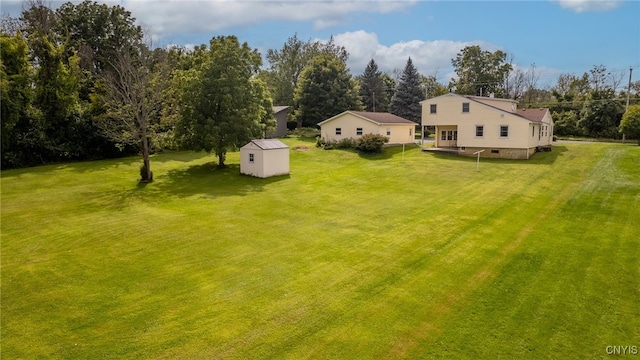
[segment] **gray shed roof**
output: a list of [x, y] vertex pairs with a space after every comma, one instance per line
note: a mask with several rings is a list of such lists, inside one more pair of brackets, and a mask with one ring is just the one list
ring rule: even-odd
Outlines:
[[276, 149], [288, 148], [288, 146], [280, 141], [281, 140], [273, 139], [256, 139], [258, 140], [254, 140], [250, 141], [257, 146], [261, 149], [265, 150]]
[[406, 125], [417, 125], [417, 123], [387, 112], [375, 112], [355, 111], [349, 110], [332, 117], [317, 124], [322, 125], [348, 113], [374, 123], [377, 125], [393, 125], [397, 124]]
[[289, 106], [273, 106], [273, 110], [274, 114], [276, 114], [280, 112], [289, 108]]

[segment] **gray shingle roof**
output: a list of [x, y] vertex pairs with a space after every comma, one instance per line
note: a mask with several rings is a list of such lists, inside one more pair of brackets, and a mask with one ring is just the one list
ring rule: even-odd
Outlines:
[[544, 118], [545, 114], [548, 112], [548, 108], [541, 108], [537, 109], [522, 109], [518, 110], [517, 114], [531, 121], [541, 123]]
[[378, 124], [410, 124], [415, 125], [416, 123], [393, 114], [386, 112], [376, 112], [354, 111], [348, 111], [351, 113], [356, 115], [370, 120]]
[[289, 108], [289, 106], [273, 106], [273, 110], [274, 114], [276, 114], [280, 112]]
[[280, 141], [281, 140], [273, 139], [258, 139], [250, 141], [253, 143], [261, 149], [265, 150], [276, 149], [288, 148], [288, 146]]

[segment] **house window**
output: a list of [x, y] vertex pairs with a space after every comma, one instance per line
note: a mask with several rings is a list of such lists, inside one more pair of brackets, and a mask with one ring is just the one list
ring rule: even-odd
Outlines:
[[357, 128], [356, 131], [356, 135], [362, 135], [363, 133], [363, 129], [361, 128]]
[[441, 140], [446, 140], [447, 133], [445, 132], [447, 131], [442, 131], [441, 134]]
[[496, 149], [492, 149], [491, 152], [493, 154], [499, 154], [499, 150]]
[[335, 135], [341, 135], [341, 128], [336, 128], [335, 131]]
[[250, 163], [254, 163], [254, 155], [253, 153], [249, 153], [249, 161]]
[[532, 126], [532, 137], [534, 137], [535, 133], [535, 126]]
[[483, 133], [484, 129], [483, 125], [477, 125], [476, 128], [476, 137], [483, 137]]
[[469, 113], [470, 104], [468, 102], [466, 103], [462, 103], [462, 112], [465, 113]]
[[437, 104], [430, 104], [430, 114], [436, 114], [437, 112]]
[[508, 137], [509, 127], [507, 126], [502, 125], [501, 127], [500, 125], [500, 137]]
[[464, 152], [465, 150], [466, 152], [466, 146], [465, 148], [464, 146], [460, 148], [460, 151]]
[[452, 139], [453, 141], [453, 131], [448, 131], [447, 134], [447, 140], [451, 141]]
[[413, 136], [413, 129], [410, 128], [409, 131], [410, 129], [409, 134], [411, 136]]
[[457, 141], [457, 130], [456, 130], [454, 131], [453, 132], [453, 140]]
[[390, 128], [387, 128], [386, 133], [387, 136], [390, 136], [391, 134]]

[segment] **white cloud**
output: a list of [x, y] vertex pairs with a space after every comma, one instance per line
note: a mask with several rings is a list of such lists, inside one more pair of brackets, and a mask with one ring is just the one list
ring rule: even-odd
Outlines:
[[154, 31], [154, 37], [160, 38], [172, 33], [190, 33], [209, 32], [236, 26], [249, 26], [270, 21], [313, 21], [315, 29], [325, 28], [347, 21], [346, 17], [350, 14], [366, 12], [373, 13], [386, 13], [405, 9], [415, 4], [416, 0], [390, 1], [335, 0], [331, 1], [222, 1], [218, 0], [206, 1], [192, 1], [169, 0], [164, 1], [146, 0], [122, 0], [121, 5], [131, 12], [140, 22], [149, 26]]
[[334, 41], [339, 45], [344, 46], [349, 53], [348, 65], [352, 73], [358, 75], [362, 73], [369, 61], [373, 58], [381, 71], [391, 74], [395, 69], [403, 70], [408, 58], [411, 57], [413, 63], [421, 74], [427, 76], [436, 76], [440, 82], [446, 83], [454, 75], [451, 60], [463, 47], [473, 45], [479, 45], [485, 50], [492, 51], [499, 50], [497, 46], [482, 41], [462, 42], [447, 40], [424, 41], [420, 40], [415, 40], [400, 42], [387, 46], [381, 44], [376, 34], [361, 30], [353, 32], [347, 32], [334, 36]]
[[621, 5], [622, 1], [618, 0], [556, 0], [562, 8], [569, 9], [574, 11], [578, 13], [596, 11], [606, 11], [611, 10]]
[[[302, 1], [294, 0], [102, 0], [96, 0], [110, 6], [119, 5], [130, 11], [140, 24], [152, 32], [150, 36], [154, 39], [160, 39], [176, 33], [191, 34], [211, 32], [238, 26], [245, 27], [271, 21], [296, 22], [312, 22], [316, 30], [348, 22], [351, 15], [365, 13], [388, 13], [407, 9], [415, 4], [418, 0], [399, 0], [395, 1], [381, 0], [376, 1], [360, 0]], [[2, 12], [19, 17], [23, 0], [2, 0]], [[49, 5], [55, 9], [67, 0], [52, 0]], [[77, 5], [82, 0], [69, 0]]]

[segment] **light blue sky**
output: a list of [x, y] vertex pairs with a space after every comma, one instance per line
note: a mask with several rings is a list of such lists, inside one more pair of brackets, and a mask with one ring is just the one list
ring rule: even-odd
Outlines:
[[[112, 5], [120, 3], [137, 18], [158, 45], [190, 45], [206, 43], [215, 35], [235, 35], [264, 54], [268, 48], [279, 49], [289, 37], [297, 33], [299, 38], [324, 40], [332, 36], [350, 52], [349, 67], [354, 74], [360, 74], [372, 56], [383, 71], [402, 69], [409, 55], [423, 75], [435, 75], [445, 84], [452, 75], [451, 60], [463, 46], [479, 44], [486, 51], [500, 49], [513, 56], [515, 64], [525, 70], [535, 63], [541, 86], [554, 85], [559, 73], [574, 73], [579, 75], [592, 69], [594, 65], [603, 65], [616, 76], [623, 78], [622, 83], [626, 87], [630, 65], [633, 69], [633, 81], [640, 79], [640, 1], [567, 0], [551, 1], [362, 1], [232, 1], [181, 1], [124, 0], [115, 2], [101, 1]], [[19, 2], [2, 0], [2, 12], [15, 15], [20, 6]], [[53, 1], [54, 7], [62, 2]]]

